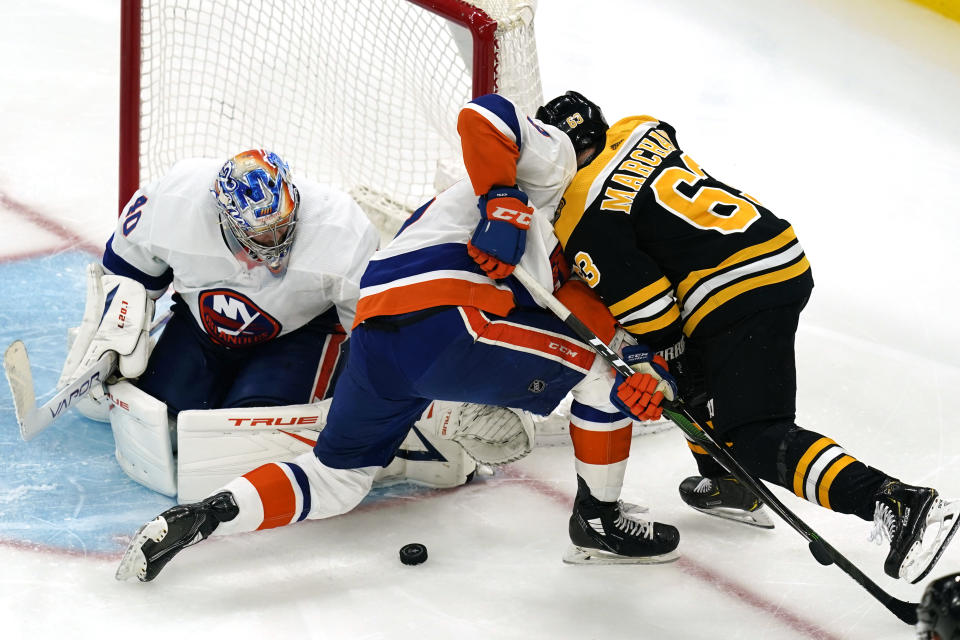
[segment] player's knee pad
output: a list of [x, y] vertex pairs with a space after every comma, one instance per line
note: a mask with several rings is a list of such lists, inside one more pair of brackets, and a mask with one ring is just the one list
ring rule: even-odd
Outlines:
[[175, 436], [175, 422], [169, 418], [166, 405], [128, 382], [123, 381], [108, 386], [107, 393], [111, 403], [109, 417], [116, 445], [116, 458], [122, 470], [130, 477], [139, 483], [164, 495], [173, 496], [177, 494], [176, 469], [174, 459], [173, 440]]
[[472, 459], [481, 464], [492, 465], [503, 464], [517, 460], [529, 454], [534, 445], [535, 431], [532, 416], [527, 412], [521, 410], [470, 403], [435, 401], [417, 424], [424, 433], [457, 443]]

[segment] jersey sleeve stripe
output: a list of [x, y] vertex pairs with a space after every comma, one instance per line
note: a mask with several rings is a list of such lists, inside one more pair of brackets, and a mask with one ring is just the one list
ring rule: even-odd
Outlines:
[[617, 316], [617, 320], [622, 324], [628, 324], [634, 322], [646, 321], [662, 315], [668, 311], [669, 307], [674, 306], [674, 300], [672, 294], [668, 293], [661, 296], [643, 306], [630, 309], [627, 313]]
[[168, 267], [163, 273], [155, 276], [147, 273], [132, 265], [115, 253], [112, 247], [113, 237], [112, 235], [106, 245], [102, 260], [103, 267], [112, 274], [130, 278], [142, 284], [153, 297], [157, 297], [165, 291], [173, 279], [173, 270]]
[[501, 123], [499, 126], [473, 109], [466, 108], [461, 111], [458, 122], [458, 131], [461, 136], [464, 163], [475, 193], [479, 195], [488, 192], [494, 185], [511, 186], [517, 182], [516, 165], [521, 151], [512, 131]]
[[680, 318], [680, 314], [679, 310], [674, 304], [665, 309], [664, 313], [653, 319], [641, 322], [634, 322], [623, 325], [625, 330], [636, 335], [657, 331], [668, 327]]
[[467, 104], [465, 108], [474, 111], [482, 116], [516, 144], [517, 148], [522, 148], [522, 132], [518, 115], [515, 106], [502, 96], [495, 94], [488, 94], [479, 97]]
[[644, 287], [625, 298], [613, 304], [609, 307], [612, 314], [619, 319], [624, 314], [636, 308], [646, 304], [669, 291], [672, 286], [666, 277], [660, 277], [658, 280]]

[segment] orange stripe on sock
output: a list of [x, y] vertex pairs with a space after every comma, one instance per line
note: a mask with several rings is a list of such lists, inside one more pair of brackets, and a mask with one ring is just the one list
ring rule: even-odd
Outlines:
[[270, 463], [252, 470], [243, 476], [256, 488], [262, 503], [264, 516], [263, 521], [258, 529], [267, 529], [287, 525], [292, 521], [296, 510], [296, 497], [287, 474], [276, 464]]
[[576, 459], [588, 464], [604, 465], [620, 462], [628, 458], [631, 443], [632, 431], [632, 425], [613, 431], [602, 432], [585, 430], [570, 423], [570, 432]]
[[829, 501], [829, 491], [833, 481], [842, 470], [850, 464], [856, 461], [854, 458], [848, 455], [844, 455], [832, 463], [829, 468], [820, 481], [818, 489], [818, 500], [821, 505], [828, 509], [832, 508]]

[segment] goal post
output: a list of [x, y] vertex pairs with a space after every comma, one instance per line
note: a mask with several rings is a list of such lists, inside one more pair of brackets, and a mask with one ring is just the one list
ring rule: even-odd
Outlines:
[[458, 109], [471, 98], [489, 92], [502, 93], [531, 113], [543, 102], [534, 30], [535, 0], [122, 0], [119, 184], [120, 208], [139, 186], [160, 177], [178, 160], [190, 157], [228, 157], [246, 148], [267, 147], [282, 155], [295, 174], [342, 188], [356, 199], [386, 235], [410, 212], [463, 173], [455, 125]]

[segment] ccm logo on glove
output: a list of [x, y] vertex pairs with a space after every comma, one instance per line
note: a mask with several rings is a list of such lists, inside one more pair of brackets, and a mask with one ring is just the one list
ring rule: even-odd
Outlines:
[[516, 210], [500, 206], [495, 210], [489, 214], [490, 218], [508, 221], [519, 227], [528, 228], [532, 220], [532, 210], [528, 207], [523, 210]]

